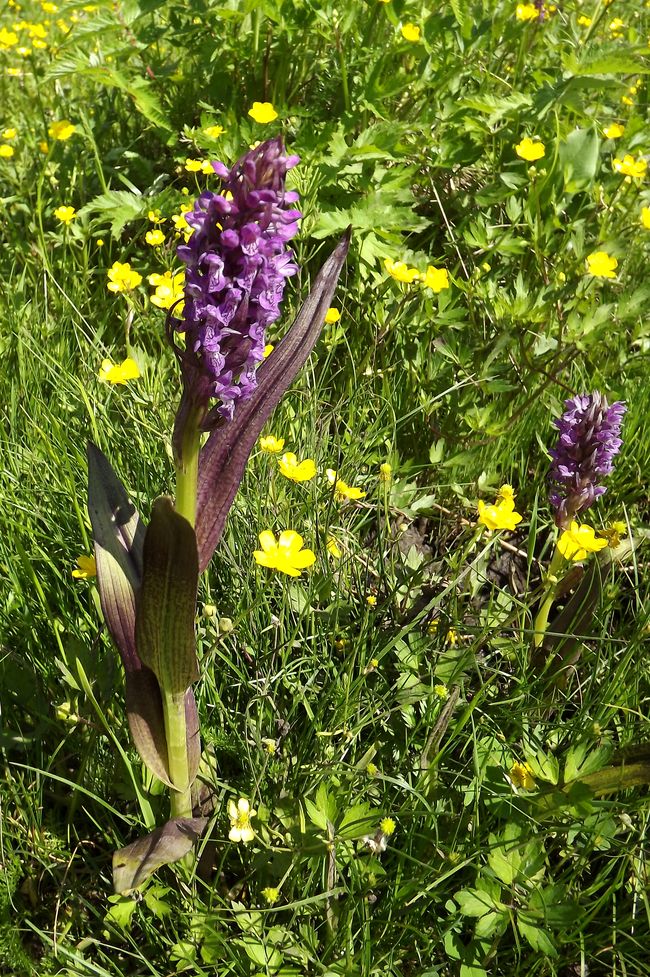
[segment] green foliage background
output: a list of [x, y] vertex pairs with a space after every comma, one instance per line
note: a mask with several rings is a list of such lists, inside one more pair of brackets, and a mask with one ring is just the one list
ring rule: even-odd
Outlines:
[[[603, 793], [592, 779], [619, 763], [648, 765], [647, 554], [640, 546], [609, 574], [577, 664], [562, 690], [530, 666], [531, 617], [553, 536], [545, 479], [556, 417], [566, 396], [593, 388], [628, 402], [624, 449], [591, 524], [622, 520], [639, 543], [648, 520], [648, 246], [640, 211], [650, 204], [647, 177], [627, 181], [612, 165], [614, 157], [650, 155], [647, 76], [650, 11], [631, 0], [564, 2], [541, 20], [520, 21], [513, 2], [184, 2], [59, 3], [57, 11], [25, 0], [0, 8], [0, 27], [19, 36], [18, 45], [0, 37], [0, 129], [17, 128], [13, 155], [0, 158], [0, 494], [1, 719], [0, 972], [9, 975], [319, 975], [323, 977], [647, 974], [647, 790], [641, 773]], [[173, 491], [170, 438], [179, 380], [147, 282], [127, 296], [107, 292], [107, 269], [118, 259], [146, 275], [176, 266], [171, 216], [212, 181], [184, 170], [186, 158], [234, 160], [254, 142], [279, 132], [302, 161], [291, 177], [301, 194], [300, 277], [291, 281], [280, 336], [337, 236], [351, 223], [354, 241], [335, 304], [341, 310], [268, 428], [301, 457], [314, 457], [322, 476], [301, 486], [284, 481], [273, 458], [255, 451], [218, 551], [203, 583], [198, 627], [203, 678], [197, 688], [213, 825], [197, 874], [167, 868], [138, 897], [111, 897], [110, 853], [142, 832], [149, 816], [136, 802], [135, 776], [158, 823], [166, 817], [166, 799], [141, 767], [125, 725], [121, 669], [103, 627], [94, 584], [71, 579], [75, 558], [90, 549], [85, 494], [87, 436], [105, 449], [145, 518], [156, 494]], [[319, 556], [314, 571], [294, 583], [263, 572], [251, 560], [259, 530], [296, 528]], [[475, 532], [476, 500], [492, 500], [503, 482], [514, 485], [524, 521], [507, 546]], [[384, 272], [384, 258], [447, 268], [452, 287], [437, 293], [396, 283]], [[246, 848], [228, 842], [227, 801], [250, 796], [258, 838]], [[98, 381], [100, 362], [135, 356], [143, 377], [123, 389]], [[323, 474], [328, 466], [368, 494], [358, 505], [337, 503]], [[588, 276], [585, 257], [599, 249], [618, 259], [613, 280]], [[524, 135], [542, 139], [546, 155], [532, 166], [514, 153]], [[145, 245], [149, 210], [166, 216], [164, 248]], [[247, 115], [253, 101], [272, 101], [279, 119], [263, 127]], [[515, 788], [508, 774], [515, 762], [529, 763], [536, 789]], [[77, 131], [65, 142], [47, 136], [50, 123], [66, 118]], [[53, 214], [61, 204], [79, 212], [67, 228]], [[376, 831], [386, 816], [398, 826], [383, 842]], [[422, 28], [418, 43], [403, 39], [404, 22]], [[379, 481], [378, 465], [393, 465], [392, 484]], [[615, 121], [626, 129], [615, 141], [603, 131]], [[330, 535], [343, 550], [340, 560], [327, 554]], [[203, 131], [216, 123], [225, 129], [217, 140]], [[269, 887], [281, 890], [275, 905], [262, 894]]]

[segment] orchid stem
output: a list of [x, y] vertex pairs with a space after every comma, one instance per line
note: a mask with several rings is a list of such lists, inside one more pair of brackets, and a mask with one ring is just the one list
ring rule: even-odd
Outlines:
[[198, 465], [201, 433], [199, 429], [197, 413], [191, 413], [187, 419], [182, 441], [181, 455], [176, 464], [176, 498], [175, 507], [177, 512], [188, 520], [194, 528], [196, 520], [198, 474]]
[[192, 817], [191, 788], [189, 782], [189, 772], [186, 735], [185, 692], [173, 693], [162, 690], [164, 723], [168, 754], [168, 761], [170, 778], [175, 787], [171, 792], [171, 818]]
[[555, 599], [558, 580], [557, 575], [565, 559], [556, 545], [554, 551], [548, 570], [546, 581], [546, 590], [539, 610], [534, 623], [534, 647], [538, 648], [542, 645], [548, 626], [548, 620], [551, 609]]

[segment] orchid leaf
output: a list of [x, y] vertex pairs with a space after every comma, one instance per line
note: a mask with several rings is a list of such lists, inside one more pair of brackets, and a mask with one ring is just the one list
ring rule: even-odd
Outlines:
[[121, 482], [103, 453], [90, 441], [87, 446], [88, 466], [88, 507], [94, 539], [98, 586], [102, 611], [109, 631], [118, 649], [127, 673], [142, 667], [136, 651], [135, 636], [135, 606], [142, 573], [142, 559], [144, 528], [137, 511]]
[[261, 365], [257, 373], [257, 387], [251, 398], [236, 408], [234, 418], [213, 430], [201, 451], [199, 461], [196, 531], [200, 572], [206, 568], [222, 534], [227, 516], [242, 478], [249, 455], [266, 421], [307, 359], [319, 336], [326, 312], [331, 303], [349, 247], [350, 235], [348, 231], [322, 267], [292, 326], [273, 352]]
[[113, 880], [115, 892], [121, 894], [137, 889], [157, 870], [164, 865], [172, 863], [188, 854], [205, 829], [208, 822], [208, 818], [180, 818], [169, 821], [160, 828], [113, 853]]
[[153, 672], [158, 680], [161, 691], [175, 695], [185, 692], [199, 676], [195, 647], [194, 623], [198, 582], [198, 560], [195, 534], [191, 524], [175, 510], [170, 497], [160, 497], [154, 502], [151, 520], [146, 532], [143, 550], [143, 572], [136, 613], [136, 644], [139, 657]]

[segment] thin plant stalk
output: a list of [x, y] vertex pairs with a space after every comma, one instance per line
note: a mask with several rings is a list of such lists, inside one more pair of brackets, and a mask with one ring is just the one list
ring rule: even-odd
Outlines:
[[558, 581], [557, 575], [563, 565], [564, 559], [556, 544], [547, 575], [547, 584], [545, 593], [539, 610], [534, 623], [534, 647], [538, 648], [542, 645], [546, 631], [548, 627], [548, 620], [551, 609], [555, 599]]

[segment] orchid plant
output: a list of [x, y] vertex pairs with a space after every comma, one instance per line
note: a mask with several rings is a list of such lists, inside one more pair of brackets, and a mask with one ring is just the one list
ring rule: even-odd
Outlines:
[[158, 867], [186, 856], [205, 828], [208, 819], [193, 817], [196, 779], [201, 752], [198, 713], [192, 686], [200, 677], [194, 627], [199, 574], [206, 569], [219, 541], [251, 451], [265, 423], [309, 355], [319, 334], [349, 248], [349, 234], [344, 237], [324, 264], [294, 322], [271, 356], [264, 360], [265, 329], [279, 318], [286, 279], [299, 269], [288, 245], [298, 229], [297, 193], [285, 189], [287, 171], [298, 163], [277, 137], [260, 144], [229, 168], [217, 161], [211, 165], [222, 182], [219, 192], [203, 192], [185, 219], [194, 232], [177, 253], [186, 266], [183, 306], [170, 309], [168, 336], [180, 365], [182, 391], [173, 432], [176, 496], [156, 498], [146, 527], [104, 454], [93, 444], [88, 445], [89, 499], [101, 608], [125, 670], [127, 715], [134, 743], [146, 767], [170, 789], [171, 817], [166, 824], [113, 855], [114, 886], [119, 893], [138, 887]]

